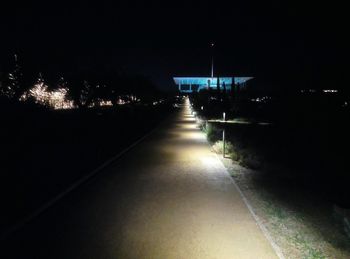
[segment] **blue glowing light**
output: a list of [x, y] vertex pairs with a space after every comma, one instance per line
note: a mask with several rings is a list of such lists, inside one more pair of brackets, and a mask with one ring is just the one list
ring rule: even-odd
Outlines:
[[254, 77], [219, 77], [219, 79], [216, 77], [173, 77], [175, 84], [179, 87], [179, 91], [188, 93], [190, 92], [194, 92], [199, 91], [203, 89], [213, 88], [215, 89], [217, 88], [218, 80], [220, 89], [222, 89], [226, 88], [226, 90], [231, 90], [232, 84], [233, 82], [240, 85], [243, 84], [249, 80], [253, 78]]

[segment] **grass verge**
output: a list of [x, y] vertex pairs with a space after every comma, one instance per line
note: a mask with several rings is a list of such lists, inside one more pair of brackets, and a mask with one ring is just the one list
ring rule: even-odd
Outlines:
[[289, 179], [278, 179], [278, 176], [268, 174], [243, 167], [230, 159], [222, 159], [222, 160], [227, 169], [251, 204], [257, 216], [259, 217], [286, 258], [309, 258], [313, 259], [334, 258], [350, 258], [350, 240], [337, 224], [332, 215], [332, 204], [319, 197], [316, 197], [313, 193], [301, 190]]
[[[231, 138], [227, 139], [226, 143], [225, 158], [220, 157], [231, 175], [249, 201], [255, 212], [270, 233], [275, 242], [281, 249], [286, 258], [308, 258], [312, 259], [335, 258], [350, 258], [350, 241], [339, 221], [334, 217], [334, 206], [325, 192], [323, 194], [309, 187], [309, 183], [304, 183], [292, 168], [284, 168], [280, 165], [268, 164], [262, 155], [251, 147], [256, 143], [243, 142], [235, 132], [231, 130]], [[223, 154], [223, 144], [221, 139], [222, 128], [208, 124], [201, 128], [205, 131], [215, 153]]]

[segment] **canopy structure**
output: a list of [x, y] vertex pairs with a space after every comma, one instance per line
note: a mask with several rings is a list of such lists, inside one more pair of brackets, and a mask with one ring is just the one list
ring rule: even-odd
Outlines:
[[253, 78], [254, 77], [198, 77], [175, 77], [173, 78], [175, 83], [178, 87], [180, 92], [188, 93], [200, 91], [200, 90], [205, 89], [213, 88], [217, 89], [219, 83], [220, 90], [221, 89], [231, 90], [233, 82], [237, 85], [243, 85], [249, 80]]

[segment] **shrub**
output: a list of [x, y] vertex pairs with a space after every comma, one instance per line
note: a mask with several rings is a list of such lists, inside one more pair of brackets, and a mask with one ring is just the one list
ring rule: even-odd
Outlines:
[[199, 126], [200, 130], [203, 130], [201, 131], [206, 132], [206, 124], [207, 124], [205, 119], [202, 119], [202, 118], [198, 116], [197, 119], [197, 123]]
[[[232, 154], [235, 154], [236, 156], [236, 153], [233, 146], [231, 142], [226, 141], [225, 144], [225, 154], [226, 154], [231, 157], [232, 157]], [[221, 140], [218, 141], [217, 140], [213, 146], [212, 146], [215, 152], [221, 154], [223, 153], [223, 141]]]
[[253, 169], [260, 169], [264, 166], [263, 165], [261, 158], [258, 155], [253, 152], [247, 150], [243, 150], [239, 153], [241, 154], [240, 157], [239, 161], [242, 166]]
[[216, 128], [210, 123], [207, 123], [206, 129], [205, 130], [207, 137], [208, 141], [212, 143], [213, 143], [217, 140], [220, 139], [220, 131]]
[[235, 150], [233, 150], [232, 153], [229, 153], [230, 158], [235, 161], [239, 161], [240, 160], [240, 156], [239, 152], [238, 152]]

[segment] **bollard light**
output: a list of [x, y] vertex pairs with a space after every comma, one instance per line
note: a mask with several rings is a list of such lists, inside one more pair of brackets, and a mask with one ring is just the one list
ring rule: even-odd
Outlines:
[[[223, 158], [225, 158], [225, 125], [224, 123], [223, 136], [223, 141], [222, 139], [223, 143]], [[224, 111], [223, 113], [223, 121], [225, 124], [225, 115], [226, 115]]]
[[225, 158], [225, 147], [226, 149], [225, 144], [225, 130], [224, 128], [222, 137], [223, 151], [223, 158]]

